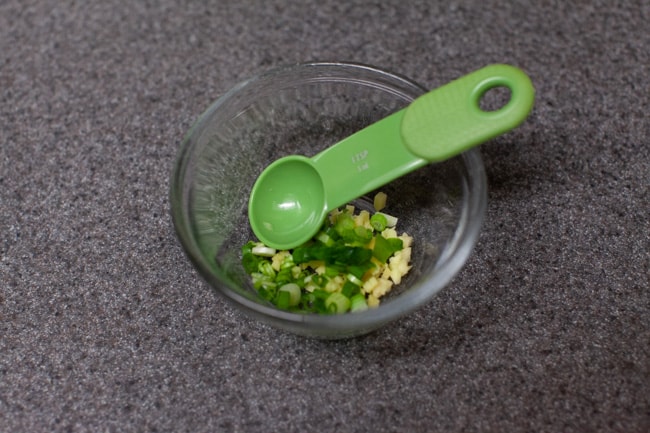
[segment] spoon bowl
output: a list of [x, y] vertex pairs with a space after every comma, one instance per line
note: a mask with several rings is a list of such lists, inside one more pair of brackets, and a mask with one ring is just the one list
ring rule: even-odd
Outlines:
[[326, 215], [327, 211], [325, 191], [321, 176], [311, 159], [298, 155], [292, 155], [277, 160], [267, 167], [259, 178], [250, 195], [255, 198], [251, 203], [249, 210], [249, 217], [251, 225], [255, 231], [263, 233], [268, 244], [284, 246], [287, 239], [293, 239], [298, 243], [304, 243], [314, 235], [314, 227], [319, 228]]

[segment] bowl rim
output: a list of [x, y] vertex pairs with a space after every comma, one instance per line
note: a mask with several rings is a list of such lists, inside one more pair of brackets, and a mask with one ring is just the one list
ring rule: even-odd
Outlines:
[[[334, 315], [326, 315], [289, 312], [256, 302], [238, 293], [229, 286], [236, 283], [225, 274], [215, 275], [202, 254], [194, 237], [188, 227], [188, 221], [180, 199], [185, 191], [184, 179], [191, 150], [191, 139], [212, 114], [240, 92], [262, 81], [269, 80], [279, 75], [291, 74], [300, 70], [311, 69], [334, 71], [341, 68], [351, 71], [361, 71], [383, 77], [407, 87], [420, 94], [428, 90], [406, 77], [371, 65], [352, 62], [307, 62], [274, 68], [237, 83], [208, 107], [194, 122], [183, 137], [172, 172], [169, 195], [173, 225], [186, 255], [204, 280], [219, 294], [254, 316], [284, 327], [294, 325], [307, 326], [306, 333], [326, 329], [328, 334], [364, 329], [371, 330], [419, 309], [453, 279], [467, 261], [478, 239], [487, 206], [487, 182], [484, 165], [477, 147], [460, 154], [467, 171], [467, 206], [463, 207], [453, 238], [446, 248], [446, 254], [440, 257], [429, 278], [423, 281], [416, 281], [411, 288], [398, 296], [381, 303], [378, 308], [372, 308], [363, 312]], [[322, 77], [315, 80], [299, 80], [303, 82], [323, 81], [338, 81], [355, 82], [355, 80]], [[390, 92], [390, 86], [379, 86], [384, 90]], [[408, 95], [414, 98], [419, 95]]]

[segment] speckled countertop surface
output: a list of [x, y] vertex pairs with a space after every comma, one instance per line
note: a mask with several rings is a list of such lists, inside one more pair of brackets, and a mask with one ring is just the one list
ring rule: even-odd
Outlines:
[[[0, 432], [580, 432], [650, 432], [650, 3], [646, 1], [345, 1], [91, 1], [7, 0], [0, 2]], [[450, 286], [420, 311], [364, 338], [333, 342], [304, 339], [263, 326], [239, 314], [206, 286], [192, 268], [175, 237], [168, 212], [168, 178], [183, 134], [208, 104], [238, 82], [268, 68], [310, 60], [345, 60], [372, 64], [403, 74], [431, 88], [488, 63], [505, 62], [520, 66], [531, 75], [539, 93], [533, 114], [523, 126], [482, 148], [490, 189], [486, 223], [472, 257]]]

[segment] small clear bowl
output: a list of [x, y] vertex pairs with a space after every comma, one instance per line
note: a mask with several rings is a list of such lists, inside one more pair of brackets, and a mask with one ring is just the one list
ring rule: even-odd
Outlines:
[[[243, 312], [270, 325], [301, 335], [328, 339], [352, 337], [368, 333], [421, 307], [446, 285], [462, 267], [476, 242], [485, 213], [487, 198], [485, 171], [479, 152], [473, 149], [445, 162], [429, 165], [380, 188], [389, 196], [386, 212], [399, 218], [398, 231], [413, 236], [411, 271], [382, 301], [379, 307], [362, 312], [337, 315], [300, 314], [280, 310], [258, 297], [240, 262], [240, 249], [247, 241], [255, 239], [248, 221], [247, 207], [250, 190], [258, 175], [272, 161], [289, 154], [312, 156], [358, 130], [404, 107], [427, 90], [405, 78], [370, 66], [346, 63], [307, 63], [273, 70], [240, 83], [220, 98], [202, 114], [183, 139], [171, 181], [171, 211], [178, 237], [194, 266], [213, 289]], [[375, 191], [355, 201], [356, 207], [371, 209]]]

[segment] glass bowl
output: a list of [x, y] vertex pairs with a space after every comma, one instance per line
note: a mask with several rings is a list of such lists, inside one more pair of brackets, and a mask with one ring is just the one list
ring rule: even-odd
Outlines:
[[[259, 298], [240, 262], [242, 244], [255, 238], [248, 221], [247, 210], [249, 194], [255, 179], [269, 163], [285, 155], [298, 154], [310, 157], [358, 130], [404, 107], [428, 90], [405, 78], [370, 66], [346, 63], [308, 63], [281, 68], [259, 75], [237, 85], [211, 105], [198, 119], [184, 138], [172, 176], [170, 197], [172, 217], [178, 237], [192, 263], [211, 287], [241, 311], [268, 324], [300, 335], [322, 338], [345, 338], [365, 334], [389, 323], [421, 307], [446, 285], [462, 267], [476, 242], [485, 212], [487, 196], [484, 166], [478, 150], [473, 149], [445, 162], [429, 165], [380, 188], [389, 196], [386, 212], [399, 218], [398, 231], [413, 236], [411, 271], [382, 301], [379, 307], [362, 312], [336, 315], [301, 314], [284, 311]], [[373, 192], [353, 203], [360, 208], [372, 209]]]

